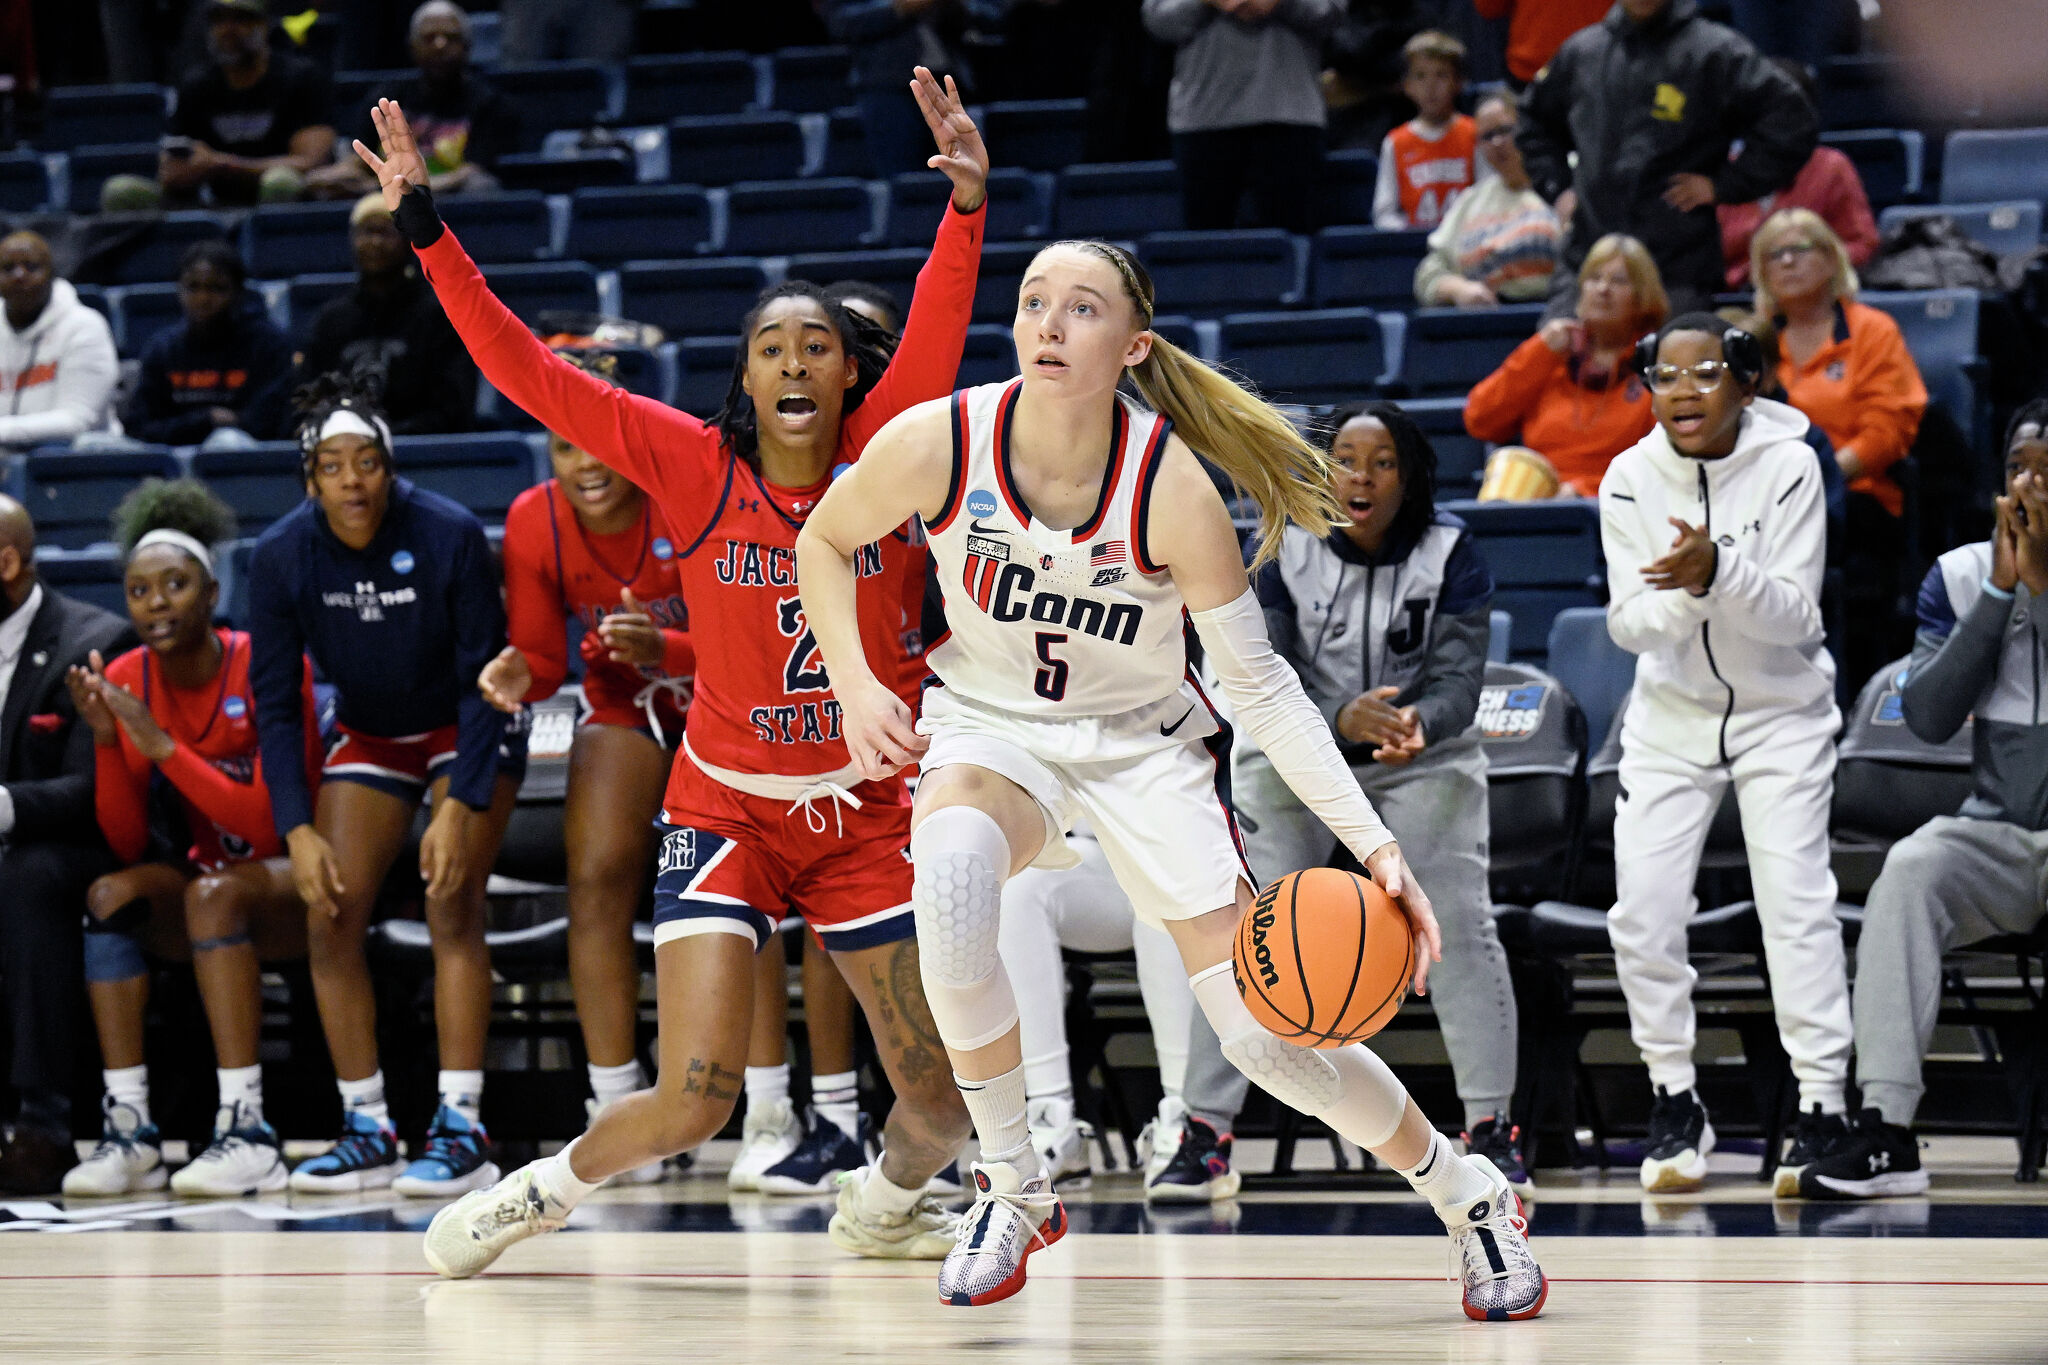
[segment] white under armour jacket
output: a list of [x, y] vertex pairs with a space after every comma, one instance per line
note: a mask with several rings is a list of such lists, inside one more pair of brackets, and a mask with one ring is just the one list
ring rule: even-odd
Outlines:
[[[1760, 398], [1745, 412], [1734, 453], [1719, 459], [1688, 458], [1675, 450], [1661, 425], [1612, 461], [1599, 489], [1610, 596], [1607, 625], [1614, 641], [1639, 657], [1622, 739], [1705, 765], [1726, 763], [1791, 720], [1802, 720], [1829, 734], [1840, 727], [1834, 699], [1835, 664], [1824, 648], [1820, 600], [1826, 548], [1826, 515], [1816, 452], [1803, 439], [1808, 419], [1790, 406]], [[1706, 595], [1648, 588], [1639, 570], [1668, 553], [1678, 534], [1672, 516], [1705, 528], [1717, 544], [1717, 562]]]
[[119, 371], [116, 349], [106, 318], [80, 300], [70, 281], [54, 279], [49, 300], [36, 319], [18, 332], [0, 311], [0, 448], [25, 451], [44, 444], [66, 444], [85, 432], [119, 432], [120, 426], [112, 408]]

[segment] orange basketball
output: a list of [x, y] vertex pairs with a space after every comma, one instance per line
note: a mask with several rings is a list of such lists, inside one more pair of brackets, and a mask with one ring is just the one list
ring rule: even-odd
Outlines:
[[1369, 1038], [1397, 1013], [1414, 975], [1416, 946], [1408, 920], [1385, 892], [1367, 878], [1330, 868], [1315, 868], [1283, 876], [1260, 893], [1240, 924], [1234, 952], [1235, 984], [1256, 1021], [1284, 1040], [1306, 1046], [1330, 1049]]

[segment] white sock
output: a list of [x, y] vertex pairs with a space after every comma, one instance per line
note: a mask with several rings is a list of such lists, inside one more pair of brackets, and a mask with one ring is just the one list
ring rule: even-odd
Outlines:
[[338, 1080], [338, 1086], [345, 1111], [361, 1113], [371, 1118], [387, 1131], [393, 1128], [384, 1092], [384, 1079], [380, 1068], [365, 1079], [356, 1081]]
[[857, 1139], [859, 1114], [857, 1077], [855, 1071], [814, 1075], [812, 1083], [812, 1106], [819, 1115], [836, 1126], [850, 1138]]
[[593, 1095], [600, 1109], [646, 1086], [646, 1079], [639, 1061], [635, 1059], [616, 1066], [599, 1066], [591, 1063], [587, 1068]]
[[238, 1105], [246, 1119], [261, 1121], [263, 1114], [263, 1083], [260, 1063], [245, 1067], [216, 1069], [219, 1104], [224, 1107]]
[[138, 1113], [142, 1125], [150, 1123], [148, 1066], [144, 1064], [126, 1068], [103, 1070], [103, 1081], [107, 1094], [118, 1104], [127, 1105]]
[[439, 1072], [438, 1089], [442, 1104], [458, 1112], [472, 1125], [480, 1125], [480, 1103], [485, 1074], [480, 1070], [443, 1070]]
[[603, 1181], [584, 1181], [576, 1175], [571, 1164], [571, 1154], [576, 1144], [572, 1141], [554, 1156], [541, 1159], [535, 1163], [537, 1177], [553, 1200], [565, 1210], [572, 1209], [591, 1193], [602, 1186]]
[[785, 1063], [770, 1067], [746, 1066], [744, 1074], [744, 1086], [749, 1111], [781, 1101], [785, 1103], [789, 1099], [790, 1067]]
[[955, 1075], [955, 1080], [975, 1125], [983, 1162], [1005, 1162], [1016, 1166], [1026, 1180], [1040, 1174], [1043, 1166], [1034, 1148], [1030, 1145], [1023, 1069], [1021, 1065], [999, 1076], [976, 1082]]
[[869, 1168], [862, 1189], [862, 1200], [873, 1210], [899, 1215], [907, 1214], [923, 1195], [923, 1189], [906, 1189], [895, 1184], [882, 1173], [880, 1162]]
[[1069, 1051], [1065, 1046], [1036, 1057], [1026, 1057], [1023, 1062], [1027, 1095], [1033, 1100], [1061, 1096], [1071, 1099], [1072, 1085]]
[[1440, 1133], [1432, 1130], [1428, 1149], [1421, 1161], [1413, 1168], [1401, 1172], [1415, 1190], [1424, 1196], [1440, 1214], [1450, 1210], [1461, 1210], [1472, 1203], [1492, 1196], [1494, 1185], [1485, 1175], [1462, 1159], [1449, 1141]]

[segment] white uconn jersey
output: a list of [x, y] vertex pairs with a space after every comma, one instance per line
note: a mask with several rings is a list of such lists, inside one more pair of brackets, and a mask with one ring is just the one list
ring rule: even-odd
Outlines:
[[1010, 473], [1009, 434], [1021, 380], [961, 390], [953, 396], [954, 469], [946, 505], [928, 529], [930, 549], [943, 594], [948, 632], [927, 654], [930, 666], [947, 689], [988, 707], [1037, 717], [1104, 716], [1134, 711], [1178, 692], [1187, 674], [1182, 598], [1167, 572], [1146, 557], [1143, 522], [1171, 423], [1118, 396], [1112, 448], [1098, 505], [1083, 526], [1058, 531], [1035, 520]]

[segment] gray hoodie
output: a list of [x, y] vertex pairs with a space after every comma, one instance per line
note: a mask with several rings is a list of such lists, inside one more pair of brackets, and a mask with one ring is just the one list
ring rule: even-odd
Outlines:
[[70, 281], [53, 280], [51, 297], [39, 316], [27, 327], [17, 332], [0, 309], [0, 445], [19, 452], [46, 444], [65, 444], [84, 432], [120, 431], [112, 404], [120, 367], [109, 325], [97, 311], [81, 303]]

